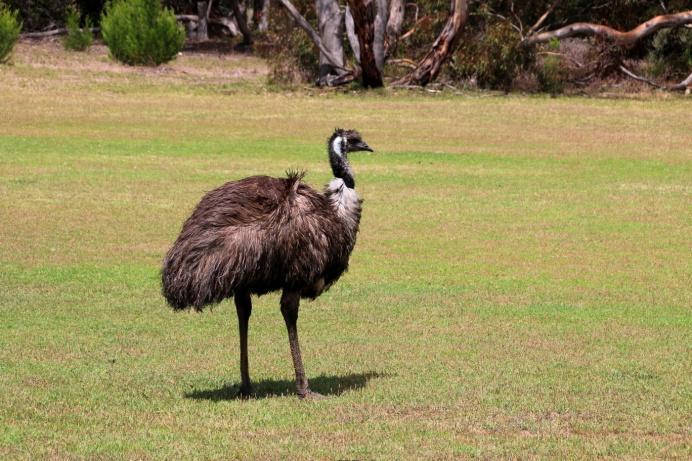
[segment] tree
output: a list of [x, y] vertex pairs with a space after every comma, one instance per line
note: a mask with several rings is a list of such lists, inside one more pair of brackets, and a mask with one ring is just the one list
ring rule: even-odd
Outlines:
[[459, 39], [462, 28], [466, 22], [469, 14], [468, 7], [468, 0], [451, 0], [450, 13], [444, 28], [428, 52], [413, 71], [398, 81], [397, 84], [404, 85], [414, 85], [425, 86], [436, 78], [440, 71], [442, 65], [454, 50]]
[[361, 68], [362, 83], [365, 88], [371, 87], [375, 88], [383, 86], [382, 72], [384, 65], [384, 22], [381, 18], [377, 21], [378, 12], [382, 12], [386, 4], [381, 0], [378, 8], [376, 0], [348, 0], [348, 6], [353, 18], [354, 28], [358, 41], [359, 61]]

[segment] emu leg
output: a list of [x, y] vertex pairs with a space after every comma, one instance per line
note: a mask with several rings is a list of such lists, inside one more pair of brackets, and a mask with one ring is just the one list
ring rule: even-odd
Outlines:
[[248, 355], [247, 346], [248, 324], [252, 309], [250, 293], [242, 292], [235, 294], [234, 299], [238, 317], [240, 337], [240, 359], [241, 379], [240, 394], [245, 397], [250, 396], [253, 392], [249, 374]]
[[299, 292], [284, 291], [281, 298], [281, 311], [287, 327], [291, 353], [296, 375], [296, 386], [298, 397], [302, 399], [307, 398], [322, 398], [320, 394], [313, 392], [309, 389], [309, 384], [304, 371], [299, 344], [297, 330], [297, 324], [300, 296]]

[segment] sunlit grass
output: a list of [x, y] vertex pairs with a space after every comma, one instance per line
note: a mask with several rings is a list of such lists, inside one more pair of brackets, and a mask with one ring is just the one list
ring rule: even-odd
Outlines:
[[[641, 101], [462, 96], [289, 94], [264, 91], [256, 79], [212, 83], [191, 92], [201, 80], [175, 69], [161, 79], [134, 71], [101, 73], [102, 53], [70, 58], [84, 61], [82, 69], [51, 69], [54, 57], [32, 58], [26, 45], [10, 67], [0, 67], [0, 457], [113, 458], [430, 459], [476, 457], [561, 458], [605, 457], [690, 458], [692, 283], [692, 134], [689, 129], [690, 102], [685, 99]], [[260, 392], [257, 400], [237, 401], [238, 349], [234, 308], [227, 302], [202, 315], [170, 312], [159, 293], [158, 264], [184, 220], [204, 192], [228, 180], [255, 174], [281, 175], [289, 168], [308, 169], [306, 180], [317, 187], [330, 179], [323, 143], [334, 126], [358, 128], [377, 153], [352, 156], [359, 191], [365, 200], [361, 230], [349, 273], [318, 301], [303, 304], [299, 325], [308, 376], [329, 399], [311, 404], [294, 398], [288, 343], [275, 294], [256, 300], [250, 328], [250, 370]], [[189, 63], [211, 73], [218, 65], [193, 57]]]

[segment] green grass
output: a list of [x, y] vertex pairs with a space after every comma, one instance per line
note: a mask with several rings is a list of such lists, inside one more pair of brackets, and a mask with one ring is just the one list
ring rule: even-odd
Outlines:
[[[259, 459], [631, 458], [690, 458], [692, 429], [692, 311], [692, 161], [689, 99], [611, 100], [397, 94], [326, 95], [266, 92], [257, 76], [211, 83], [169, 67], [159, 82], [149, 70], [102, 73], [103, 49], [72, 57], [55, 52], [58, 59], [84, 60], [84, 68], [63, 69], [37, 58], [26, 44], [15, 53], [15, 66], [0, 68], [0, 335], [0, 458]], [[323, 142], [335, 126], [359, 129], [376, 154], [352, 155], [359, 191], [365, 200], [361, 230], [349, 273], [317, 302], [304, 302], [299, 327], [307, 372], [314, 389], [330, 396], [323, 402], [300, 402], [293, 395], [293, 370], [276, 294], [257, 299], [250, 326], [250, 368], [260, 396], [247, 402], [236, 399], [239, 376], [235, 309], [228, 301], [202, 314], [172, 313], [159, 294], [158, 265], [184, 220], [204, 192], [224, 182], [253, 174], [281, 175], [288, 168], [308, 169], [307, 181], [318, 186], [330, 180]]]

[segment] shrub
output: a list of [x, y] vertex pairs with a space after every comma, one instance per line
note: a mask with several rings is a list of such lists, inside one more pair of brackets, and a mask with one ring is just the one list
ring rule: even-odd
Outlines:
[[101, 21], [102, 36], [114, 58], [124, 63], [132, 65], [158, 65], [173, 59], [181, 49], [185, 39], [184, 29], [178, 24], [173, 12], [162, 8], [159, 0], [117, 0], [108, 4]]
[[83, 30], [79, 26], [79, 12], [73, 6], [67, 8], [66, 21], [67, 35], [65, 38], [64, 43], [65, 49], [76, 51], [84, 51], [92, 44], [91, 21], [88, 17], [85, 21], [85, 26]]
[[521, 47], [519, 34], [506, 22], [495, 22], [487, 25], [484, 32], [474, 37], [465, 38], [464, 42], [452, 59], [450, 69], [451, 77], [464, 79], [475, 78], [479, 86], [485, 88], [509, 90], [513, 80], [525, 64], [531, 57], [527, 48]]
[[650, 52], [648, 58], [652, 73], [657, 76], [683, 77], [687, 75], [692, 67], [692, 30], [684, 27], [680, 27], [675, 29], [665, 29], [658, 32], [653, 39]]
[[[261, 37], [256, 48], [260, 56], [268, 60], [270, 71], [268, 77], [268, 83], [280, 86], [292, 86], [315, 81], [319, 72], [319, 52], [305, 32], [296, 26], [291, 18], [283, 14], [272, 18], [270, 29], [267, 34]], [[299, 0], [294, 3], [310, 22], [317, 22], [313, 3]]]
[[18, 15], [16, 11], [9, 10], [4, 4], [0, 3], [0, 63], [6, 62], [14, 45], [18, 39], [21, 28], [21, 24], [17, 18]]
[[560, 43], [557, 38], [553, 38], [546, 46], [547, 52], [537, 64], [536, 69], [537, 77], [541, 91], [548, 92], [552, 94], [562, 93], [564, 90], [564, 84], [566, 77], [566, 72], [563, 64], [562, 59], [559, 55], [560, 47]]

